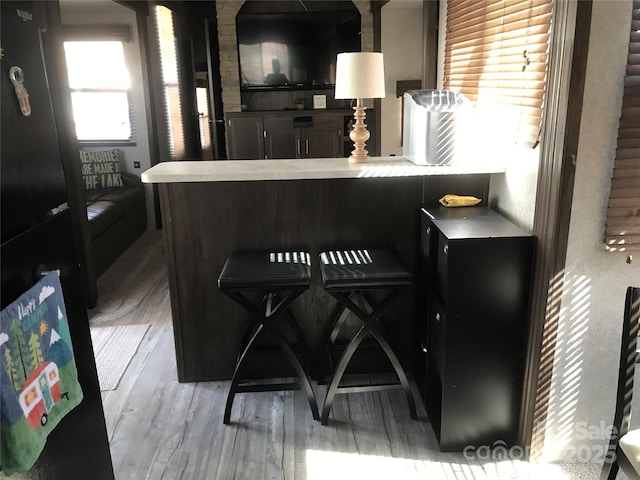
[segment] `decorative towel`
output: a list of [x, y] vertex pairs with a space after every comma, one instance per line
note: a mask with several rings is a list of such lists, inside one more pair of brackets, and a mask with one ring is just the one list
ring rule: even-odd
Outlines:
[[439, 199], [439, 201], [443, 206], [448, 207], [453, 207], [472, 206], [476, 205], [482, 201], [474, 196], [463, 196], [452, 194], [448, 194]]
[[43, 278], [0, 313], [0, 470], [8, 475], [29, 470], [42, 452], [48, 435], [66, 414], [79, 404], [83, 396], [78, 380], [61, 285], [57, 274], [52, 272]]

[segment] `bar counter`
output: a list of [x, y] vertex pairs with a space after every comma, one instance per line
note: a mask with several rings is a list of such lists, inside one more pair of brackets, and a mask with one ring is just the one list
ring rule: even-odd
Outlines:
[[485, 163], [443, 166], [417, 165], [401, 157], [390, 157], [372, 157], [370, 162], [363, 164], [351, 164], [344, 158], [303, 159], [219, 161], [186, 161], [161, 163], [142, 173], [141, 178], [144, 183], [212, 182], [231, 181], [297, 180], [361, 178], [428, 176], [504, 173], [504, 166], [497, 163], [492, 165]]
[[[167, 256], [172, 315], [179, 382], [230, 379], [238, 348], [249, 315], [218, 291], [217, 279], [227, 257], [234, 251], [244, 249], [307, 249], [312, 257], [312, 282], [310, 290], [299, 297], [291, 308], [303, 328], [315, 357], [320, 354], [334, 300], [322, 290], [316, 258], [325, 249], [390, 247], [397, 250], [409, 268], [413, 269], [418, 237], [420, 207], [438, 204], [437, 199], [448, 193], [488, 198], [489, 174], [504, 172], [500, 165], [446, 166], [418, 166], [400, 157], [376, 157], [366, 164], [349, 164], [346, 158], [273, 160], [180, 162], [159, 163], [141, 175], [143, 183], [158, 183]], [[413, 331], [415, 320], [414, 295], [422, 295], [422, 285], [416, 285], [385, 316], [388, 339], [406, 370], [411, 370], [411, 358], [415, 349]], [[281, 369], [278, 353], [267, 349], [251, 371], [254, 377], [283, 376], [291, 374]], [[371, 366], [365, 352], [357, 369], [367, 370]]]

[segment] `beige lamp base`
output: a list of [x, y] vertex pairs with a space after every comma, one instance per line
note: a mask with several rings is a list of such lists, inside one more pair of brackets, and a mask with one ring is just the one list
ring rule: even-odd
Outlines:
[[355, 107], [353, 107], [355, 120], [353, 128], [349, 134], [350, 139], [354, 142], [354, 149], [348, 159], [349, 163], [366, 163], [370, 161], [370, 158], [368, 152], [365, 148], [366, 144], [370, 137], [370, 133], [367, 129], [366, 125], [364, 121], [366, 116], [366, 108], [363, 103], [363, 99], [359, 98]]

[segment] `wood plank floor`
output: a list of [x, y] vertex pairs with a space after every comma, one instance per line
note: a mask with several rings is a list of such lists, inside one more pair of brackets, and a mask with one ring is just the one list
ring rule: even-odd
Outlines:
[[[480, 462], [463, 454], [440, 454], [424, 408], [419, 407], [419, 421], [411, 421], [402, 393], [398, 391], [344, 395], [336, 397], [329, 425], [324, 426], [312, 419], [306, 398], [301, 391], [237, 394], [232, 413], [232, 424], [223, 426], [222, 417], [229, 382], [178, 383], [177, 379], [169, 296], [161, 231], [150, 231], [138, 240], [99, 280], [99, 291], [102, 298], [122, 287], [128, 272], [135, 272], [136, 308], [128, 308], [125, 315], [98, 322], [100, 326], [147, 323], [151, 326], [116, 389], [102, 394], [116, 480], [169, 479], [210, 480], [252, 479], [319, 480], [352, 479], [539, 479], [574, 479], [585, 480], [598, 477], [598, 467], [591, 465], [533, 465], [520, 461]], [[155, 274], [141, 274], [136, 262], [145, 257], [145, 271], [165, 270], [160, 282]], [[326, 388], [313, 384], [319, 403], [324, 399]], [[89, 315], [95, 325], [95, 308]], [[143, 282], [154, 282], [145, 288]]]

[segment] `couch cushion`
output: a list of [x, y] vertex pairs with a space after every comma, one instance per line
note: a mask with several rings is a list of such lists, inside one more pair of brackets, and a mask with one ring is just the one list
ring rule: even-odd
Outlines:
[[130, 211], [145, 203], [143, 188], [127, 187], [122, 188], [97, 190], [86, 193], [87, 203], [87, 217], [89, 221], [90, 234], [92, 239], [98, 236]]
[[89, 221], [89, 225], [90, 235], [92, 239], [97, 237], [118, 220], [122, 215], [122, 211], [116, 203], [109, 201], [104, 201], [100, 200], [87, 206], [87, 217]]
[[115, 189], [112, 188], [107, 188], [103, 189], [97, 189], [85, 191], [85, 200], [87, 206], [99, 200], [104, 195], [109, 193]]
[[127, 210], [144, 203], [144, 192], [143, 188], [127, 187], [123, 188], [119, 188], [107, 190], [100, 196], [98, 200], [105, 201], [112, 201], [126, 207]]

